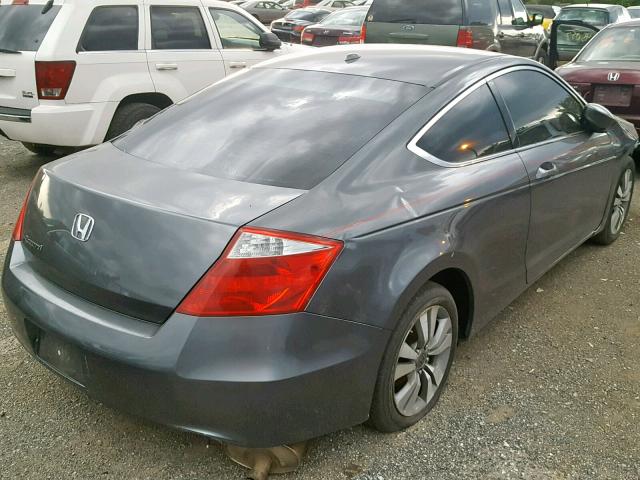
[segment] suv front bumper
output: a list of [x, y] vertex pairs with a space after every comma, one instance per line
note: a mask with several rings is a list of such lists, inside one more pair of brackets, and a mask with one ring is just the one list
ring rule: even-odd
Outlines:
[[[32, 355], [103, 402], [133, 414], [180, 429], [195, 432], [223, 441], [247, 447], [267, 447], [298, 442], [361, 423], [367, 420], [379, 365], [390, 333], [377, 328], [308, 313], [259, 317], [199, 318], [175, 314], [162, 325], [149, 324], [91, 304], [57, 287], [38, 275], [29, 265], [28, 254], [18, 242], [9, 249], [3, 277], [2, 288], [11, 324], [17, 338]], [[44, 360], [37, 344], [43, 333], [61, 340], [57, 355], [78, 357], [80, 367], [71, 375], [49, 358]]]

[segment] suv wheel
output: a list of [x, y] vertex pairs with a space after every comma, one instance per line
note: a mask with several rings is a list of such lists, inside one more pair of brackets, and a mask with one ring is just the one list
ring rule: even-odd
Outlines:
[[408, 427], [416, 423], [430, 411], [437, 402], [447, 380], [454, 356], [458, 337], [458, 321], [457, 310], [453, 297], [445, 288], [438, 284], [429, 282], [419, 295], [412, 301], [403, 315], [396, 330], [392, 336], [382, 362], [375, 390], [369, 423], [377, 429], [384, 432], [394, 432]]
[[157, 106], [145, 103], [129, 103], [118, 107], [107, 133], [105, 140], [106, 141], [110, 140], [124, 133], [132, 128], [137, 123], [142, 120], [149, 118], [159, 112], [161, 109]]

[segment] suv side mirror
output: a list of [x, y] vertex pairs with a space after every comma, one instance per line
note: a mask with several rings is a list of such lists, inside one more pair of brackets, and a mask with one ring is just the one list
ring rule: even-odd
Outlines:
[[590, 103], [584, 108], [582, 119], [583, 125], [590, 131], [596, 133], [601, 133], [605, 132], [615, 125], [617, 121], [614, 115], [606, 108], [598, 104]]
[[531, 20], [530, 23], [531, 27], [542, 25], [544, 21], [544, 17], [542, 14], [536, 13], [531, 16]]
[[277, 49], [281, 47], [282, 43], [280, 39], [272, 32], [261, 32], [259, 39], [259, 43], [261, 48], [267, 51], [272, 51]]

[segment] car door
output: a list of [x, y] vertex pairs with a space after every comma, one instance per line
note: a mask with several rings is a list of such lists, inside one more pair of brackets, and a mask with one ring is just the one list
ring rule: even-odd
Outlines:
[[495, 94], [502, 98], [516, 135], [517, 150], [525, 165], [531, 184], [531, 214], [526, 259], [528, 281], [533, 282], [565, 255], [588, 238], [599, 226], [603, 218], [609, 194], [615, 159], [620, 153], [607, 133], [591, 134], [583, 129], [581, 120], [584, 103], [563, 85], [544, 72], [534, 67], [522, 67], [492, 80], [491, 86]]
[[525, 7], [521, 0], [511, 0], [513, 9], [515, 26], [518, 33], [518, 48], [517, 55], [529, 58], [533, 58], [537, 52], [540, 36], [544, 34], [543, 26], [531, 26], [529, 16]]
[[189, 0], [145, 0], [147, 30], [147, 58], [149, 68], [156, 90], [166, 94], [175, 102], [179, 101], [226, 76], [226, 72], [220, 51], [215, 43], [210, 23], [205, 21], [206, 12], [200, 3]]
[[259, 25], [256, 20], [243, 13], [222, 7], [209, 7], [208, 12], [208, 18], [214, 27], [221, 47], [220, 51], [228, 74], [232, 73], [273, 57], [275, 52], [260, 50], [260, 34], [266, 30]]

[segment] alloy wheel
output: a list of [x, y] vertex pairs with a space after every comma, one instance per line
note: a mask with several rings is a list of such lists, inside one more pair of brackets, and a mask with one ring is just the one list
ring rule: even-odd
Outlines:
[[624, 174], [616, 190], [611, 217], [610, 227], [612, 235], [617, 235], [621, 230], [627, 215], [631, 199], [633, 188], [633, 173], [631, 169], [627, 169]]
[[429, 307], [417, 316], [404, 341], [401, 345], [396, 364], [393, 387], [394, 403], [399, 413], [406, 417], [414, 416], [426, 408], [440, 387], [444, 377], [451, 354], [452, 344], [452, 322], [449, 312], [442, 305], [434, 305]]

